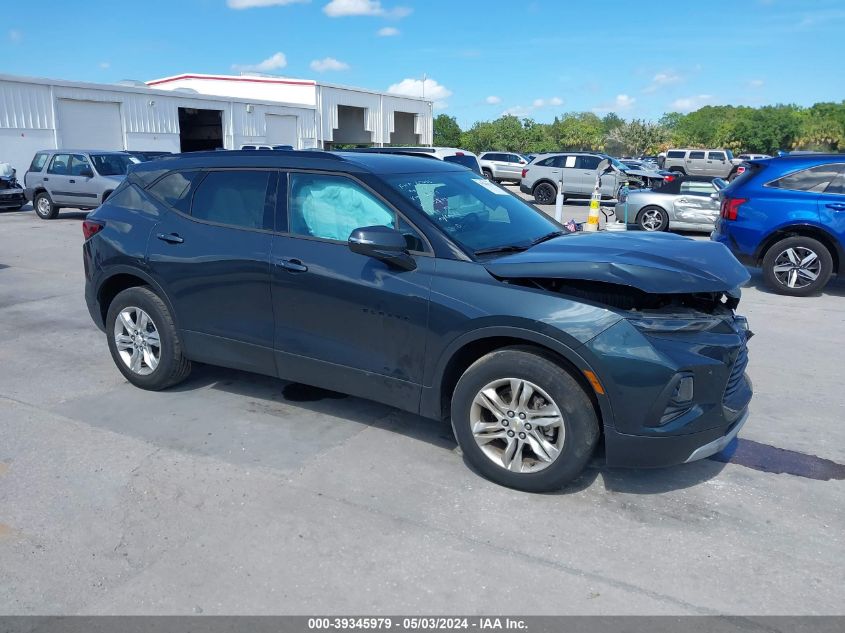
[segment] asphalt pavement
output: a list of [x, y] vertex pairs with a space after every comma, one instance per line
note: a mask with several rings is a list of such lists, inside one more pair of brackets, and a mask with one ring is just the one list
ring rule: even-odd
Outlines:
[[[90, 321], [83, 298], [81, 213], [65, 212], [55, 221], [41, 221], [30, 211], [0, 213], [0, 613], [5, 614], [676, 614], [842, 614], [845, 603], [845, 423], [841, 350], [845, 349], [845, 281], [835, 281], [821, 295], [804, 299], [774, 296], [755, 273], [739, 305], [753, 329], [749, 371], [756, 389], [751, 416], [731, 454], [669, 469], [642, 471], [606, 469], [597, 458], [578, 481], [558, 494], [532, 495], [492, 485], [466, 466], [446, 425], [353, 397], [332, 397], [258, 375], [199, 366], [187, 382], [163, 393], [144, 392], [126, 383], [111, 361], [103, 334]], [[568, 207], [564, 217], [587, 211], [585, 204]]]

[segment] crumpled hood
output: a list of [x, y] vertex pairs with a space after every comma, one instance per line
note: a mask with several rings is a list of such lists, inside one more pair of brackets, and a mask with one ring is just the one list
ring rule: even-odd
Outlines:
[[498, 278], [547, 278], [588, 280], [632, 286], [648, 293], [690, 293], [730, 291], [746, 283], [751, 276], [723, 244], [710, 241], [701, 241], [666, 233], [624, 232], [603, 232], [593, 233], [580, 232], [560, 237], [540, 244], [526, 251], [501, 257], [485, 263], [487, 270]]

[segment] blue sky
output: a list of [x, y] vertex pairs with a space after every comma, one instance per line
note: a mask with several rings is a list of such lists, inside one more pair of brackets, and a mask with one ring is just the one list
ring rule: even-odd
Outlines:
[[706, 104], [802, 103], [845, 100], [845, 0], [700, 0], [696, 2], [523, 0], [115, 0], [2, 0], [5, 17], [0, 37], [0, 73], [109, 83], [129, 78], [145, 80], [184, 72], [225, 73], [253, 70], [380, 90], [391, 89], [419, 94], [423, 75], [427, 76], [426, 95], [436, 100], [437, 111], [456, 116], [462, 126], [509, 112], [547, 122], [564, 111], [616, 112], [623, 117], [655, 119], [667, 111], [688, 111]]

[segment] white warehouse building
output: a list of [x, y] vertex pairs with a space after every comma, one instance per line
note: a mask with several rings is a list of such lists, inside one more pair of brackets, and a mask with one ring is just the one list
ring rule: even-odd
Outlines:
[[174, 152], [221, 148], [236, 149], [246, 144], [290, 145], [297, 149], [317, 147], [329, 149], [340, 144], [371, 145], [431, 145], [433, 133], [432, 103], [425, 100], [298, 79], [262, 76], [180, 75], [142, 83], [100, 84], [0, 75], [0, 162], [9, 162], [22, 177], [37, 150], [53, 148], [159, 150]]

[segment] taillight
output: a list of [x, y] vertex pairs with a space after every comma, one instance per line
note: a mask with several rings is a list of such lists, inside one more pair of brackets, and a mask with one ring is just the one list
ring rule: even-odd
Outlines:
[[738, 210], [740, 206], [748, 201], [746, 198], [724, 198], [721, 204], [720, 213], [721, 218], [732, 221], [737, 220]]
[[525, 178], [528, 172], [528, 170], [529, 169], [526, 168], [522, 169], [521, 176], [523, 178]]
[[738, 166], [736, 172], [737, 176], [745, 172], [746, 171], [746, 167], [742, 166]]
[[664, 179], [664, 182], [669, 183], [673, 181], [677, 177], [670, 175], [666, 175]]
[[104, 228], [104, 223], [99, 221], [85, 219], [82, 224], [82, 227], [84, 238], [86, 241]]

